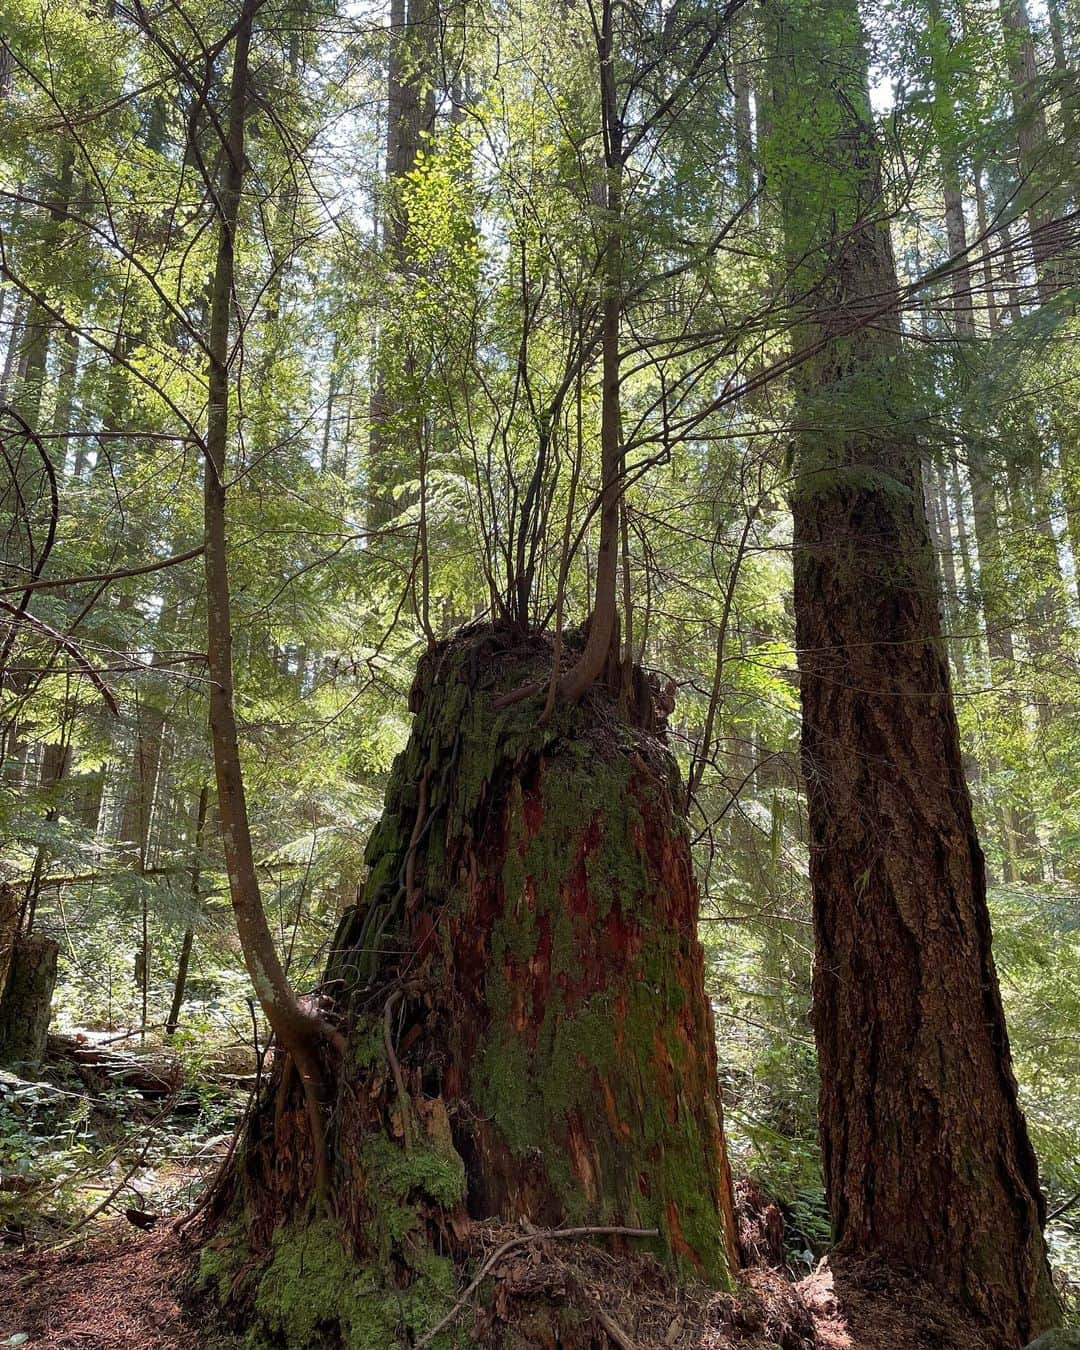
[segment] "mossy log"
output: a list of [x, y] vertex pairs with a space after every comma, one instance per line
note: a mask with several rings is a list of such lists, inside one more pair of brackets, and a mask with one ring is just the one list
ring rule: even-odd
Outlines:
[[52, 999], [57, 977], [58, 944], [54, 939], [37, 933], [20, 935], [12, 945], [6, 979], [0, 999], [0, 1065], [23, 1064], [37, 1066], [45, 1057]]
[[[279, 1068], [215, 1206], [202, 1271], [271, 1345], [379, 1347], [413, 1343], [452, 1307], [471, 1221], [484, 1218], [656, 1230], [648, 1245], [671, 1267], [723, 1287], [735, 1264], [730, 1179], [723, 1140], [712, 1023], [697, 932], [698, 898], [673, 759], [657, 736], [628, 726], [603, 690], [541, 721], [539, 705], [523, 702], [496, 712], [496, 697], [549, 669], [550, 647], [483, 632], [440, 645], [424, 656], [412, 695], [414, 729], [389, 781], [385, 812], [370, 842], [364, 895], [339, 926], [320, 995], [321, 1012], [341, 1026], [349, 1046], [348, 1063], [327, 1061], [337, 1086], [327, 1114], [331, 1195], [321, 1213], [312, 1201], [311, 1148], [295, 1074]], [[473, 1342], [457, 1325], [438, 1335], [435, 1346]]]

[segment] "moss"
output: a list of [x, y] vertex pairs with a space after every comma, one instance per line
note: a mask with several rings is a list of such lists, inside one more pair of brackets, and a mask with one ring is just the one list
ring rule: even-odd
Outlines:
[[453, 1147], [441, 1148], [428, 1143], [415, 1146], [411, 1153], [407, 1153], [387, 1138], [375, 1136], [365, 1145], [362, 1156], [369, 1175], [369, 1184], [396, 1201], [405, 1200], [417, 1192], [444, 1208], [451, 1208], [465, 1198], [466, 1181], [464, 1163]]
[[[466, 1178], [463, 1162], [451, 1145], [427, 1140], [408, 1153], [387, 1137], [374, 1135], [360, 1152], [372, 1221], [364, 1233], [364, 1257], [357, 1256], [346, 1244], [340, 1224], [327, 1218], [293, 1222], [278, 1229], [269, 1261], [263, 1263], [255, 1298], [256, 1321], [249, 1338], [250, 1350], [266, 1343], [293, 1350], [342, 1345], [348, 1350], [381, 1350], [408, 1345], [442, 1318], [456, 1299], [457, 1279], [453, 1262], [436, 1254], [427, 1243], [423, 1214], [434, 1205], [449, 1210], [464, 1198]], [[456, 1326], [432, 1342], [442, 1350], [468, 1343]], [[217, 1276], [218, 1257], [206, 1249], [207, 1276]], [[363, 1056], [376, 1054], [373, 1038], [360, 1038]], [[392, 1271], [410, 1272], [402, 1288], [393, 1281]], [[229, 1287], [218, 1278], [218, 1288], [223, 1295]]]
[[224, 1303], [236, 1293], [238, 1283], [245, 1269], [250, 1263], [250, 1250], [239, 1226], [234, 1226], [219, 1232], [212, 1245], [208, 1244], [200, 1250], [195, 1285], [214, 1294], [220, 1303]]
[[[670, 814], [663, 783], [645, 788], [624, 756], [601, 759], [589, 749], [546, 757], [539, 789], [543, 813], [539, 830], [528, 832], [522, 792], [514, 787], [507, 803], [507, 849], [500, 876], [506, 906], [490, 931], [492, 955], [484, 994], [492, 1018], [471, 1086], [481, 1111], [496, 1121], [510, 1149], [520, 1157], [538, 1149], [567, 1216], [632, 1223], [661, 1230], [664, 1258], [723, 1284], [727, 1277], [727, 1259], [714, 1182], [702, 1173], [714, 1151], [707, 1111], [703, 1120], [681, 1100], [680, 1079], [689, 1066], [687, 1045], [678, 1029], [688, 996], [673, 977], [685, 936], [665, 926], [646, 845], [644, 810]], [[617, 1012], [611, 991], [587, 992], [590, 972], [583, 969], [580, 923], [604, 923], [615, 906], [640, 938], [639, 979], [619, 982], [621, 1004]], [[550, 977], [543, 1007], [532, 1008], [530, 981], [516, 982], [513, 970], [532, 959], [542, 924], [550, 935]], [[566, 1153], [567, 1124], [574, 1118], [597, 1157], [583, 1161], [599, 1191], [590, 1200]], [[632, 1153], [649, 1161], [646, 1195], [621, 1152], [620, 1122], [633, 1139]], [[576, 869], [584, 865], [588, 918], [574, 917], [566, 888], [582, 883]], [[532, 907], [526, 911], [518, 900], [529, 888]]]
[[[481, 1111], [495, 1119], [513, 1152], [520, 1155], [543, 1141], [544, 1121], [538, 1118], [533, 1106], [533, 1088], [529, 1081], [530, 1059], [526, 1046], [520, 1037], [502, 1037], [494, 1033], [486, 1040], [481, 1053], [474, 1085], [478, 1105]], [[496, 1024], [502, 1021], [496, 1009]]]
[[[411, 1263], [413, 1278], [407, 1289], [396, 1288], [387, 1277], [384, 1266], [363, 1264], [346, 1249], [333, 1222], [325, 1219], [303, 1225], [281, 1228], [275, 1237], [272, 1259], [260, 1281], [255, 1307], [260, 1321], [250, 1335], [248, 1345], [253, 1350], [267, 1338], [292, 1350], [311, 1350], [319, 1346], [343, 1345], [348, 1350], [381, 1350], [408, 1345], [440, 1321], [456, 1299], [456, 1273], [451, 1261], [421, 1248]], [[460, 1324], [441, 1334], [432, 1344], [440, 1350], [466, 1345], [469, 1339]]]
[[362, 1072], [385, 1062], [385, 1050], [383, 1030], [376, 1019], [370, 1018], [353, 1030], [349, 1042], [350, 1049], [355, 1067]]

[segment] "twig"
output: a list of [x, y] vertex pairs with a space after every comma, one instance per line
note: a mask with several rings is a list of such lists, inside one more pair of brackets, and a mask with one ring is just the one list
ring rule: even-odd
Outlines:
[[595, 1311], [595, 1316], [611, 1341], [622, 1350], [638, 1350], [637, 1344], [616, 1321], [611, 1315], [598, 1306]]
[[85, 674], [98, 689], [113, 716], [120, 717], [119, 708], [116, 699], [111, 690], [77, 645], [70, 638], [36, 617], [0, 598], [0, 608], [13, 616], [12, 634], [18, 623], [26, 624], [47, 637], [70, 654], [76, 660], [78, 673]]
[[18, 586], [0, 587], [0, 595], [25, 593], [78, 586], [91, 583], [108, 582], [149, 574], [181, 564], [202, 555], [205, 547], [201, 544], [182, 553], [144, 565], [118, 569], [109, 572], [85, 574], [52, 579], [37, 579]]
[[476, 1276], [467, 1287], [447, 1315], [416, 1342], [415, 1350], [422, 1350], [433, 1342], [436, 1336], [452, 1323], [491, 1270], [508, 1251], [536, 1242], [552, 1239], [565, 1239], [612, 1235], [647, 1238], [659, 1237], [659, 1230], [616, 1226], [589, 1226], [572, 1228], [540, 1230], [511, 1239], [501, 1244], [483, 1264]]
[[256, 1100], [260, 1080], [258, 1074], [255, 1083], [251, 1087], [245, 1107], [238, 1120], [226, 1151], [210, 1183], [204, 1190], [191, 1210], [175, 1219], [170, 1227], [183, 1238], [209, 1207], [225, 1184], [227, 1173], [237, 1148], [241, 1135], [249, 1121], [253, 1105]]

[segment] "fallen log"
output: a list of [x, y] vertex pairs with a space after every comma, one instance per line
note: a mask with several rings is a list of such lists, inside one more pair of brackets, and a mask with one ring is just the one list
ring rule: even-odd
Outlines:
[[146, 1100], [157, 1100], [176, 1092], [182, 1083], [182, 1067], [177, 1056], [161, 1051], [139, 1055], [96, 1044], [84, 1035], [49, 1034], [47, 1042], [47, 1054], [50, 1061], [70, 1063], [88, 1088], [98, 1092], [113, 1088], [124, 1088], [136, 1091]]

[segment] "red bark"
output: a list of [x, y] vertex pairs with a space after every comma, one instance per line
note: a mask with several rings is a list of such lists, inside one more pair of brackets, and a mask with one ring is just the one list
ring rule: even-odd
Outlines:
[[[421, 1232], [443, 1252], [459, 1251], [470, 1219], [526, 1219], [538, 1225], [605, 1225], [657, 1231], [649, 1245], [675, 1267], [724, 1285], [735, 1262], [731, 1188], [722, 1132], [712, 1021], [696, 929], [698, 901], [686, 830], [675, 809], [677, 781], [669, 754], [655, 737], [617, 722], [614, 697], [599, 690], [539, 726], [535, 709], [520, 705], [493, 713], [495, 694], [544, 669], [552, 654], [543, 642], [490, 655], [502, 642], [488, 634], [441, 646], [424, 657], [414, 696], [415, 730], [391, 777], [384, 817], [369, 846], [369, 877], [361, 905], [340, 926], [323, 989], [348, 1037], [353, 1071], [339, 1082], [328, 1135], [333, 1208], [348, 1258], [408, 1284], [418, 1279], [415, 1245]], [[226, 1215], [239, 1216], [268, 1264], [260, 1288], [275, 1287], [270, 1243], [303, 1223], [309, 1153], [294, 1086], [280, 1080], [255, 1117]], [[394, 1206], [409, 1206], [409, 1222], [386, 1211], [387, 1186], [401, 1183]]]

